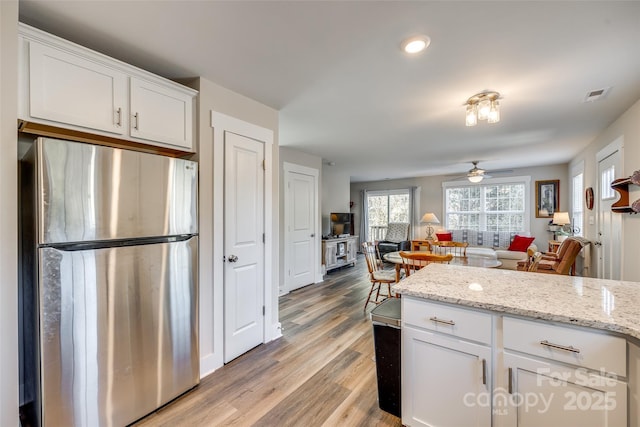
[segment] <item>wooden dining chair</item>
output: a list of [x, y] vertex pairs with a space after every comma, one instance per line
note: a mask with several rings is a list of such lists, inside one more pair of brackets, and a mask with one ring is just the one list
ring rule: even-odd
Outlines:
[[431, 249], [433, 253], [441, 255], [451, 254], [457, 257], [466, 257], [466, 250], [469, 245], [468, 242], [442, 241], [439, 241], [431, 244]]
[[450, 253], [448, 254], [442, 255], [424, 252], [425, 253], [413, 253], [401, 251], [399, 254], [403, 262], [403, 268], [407, 277], [412, 273], [431, 263], [448, 263], [453, 259], [454, 255]]
[[[379, 264], [380, 256], [377, 245], [377, 242], [362, 242], [362, 250], [366, 261], [369, 274], [369, 278], [371, 282], [371, 288], [364, 306], [364, 311], [366, 311], [367, 307], [370, 303], [377, 305], [386, 299], [394, 296], [391, 291], [391, 284], [396, 283], [396, 276], [395, 271], [382, 269], [382, 265], [380, 262]], [[387, 286], [387, 293], [382, 295], [381, 294], [381, 288], [385, 283]], [[381, 295], [384, 299], [380, 300]]]

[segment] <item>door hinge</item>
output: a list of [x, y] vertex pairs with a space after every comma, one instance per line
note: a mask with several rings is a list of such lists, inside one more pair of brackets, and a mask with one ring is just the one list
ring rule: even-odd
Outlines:
[[265, 233], [262, 233], [262, 241], [264, 245], [265, 242]]
[[267, 171], [266, 170], [266, 161], [264, 160], [262, 160], [262, 166], [263, 170]]
[[264, 305], [263, 304], [262, 311], [263, 317], [266, 313], [266, 310]]

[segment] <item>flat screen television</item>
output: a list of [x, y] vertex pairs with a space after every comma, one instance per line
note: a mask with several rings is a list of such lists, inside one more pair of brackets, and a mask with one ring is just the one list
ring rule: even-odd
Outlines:
[[337, 237], [353, 235], [354, 234], [353, 213], [330, 213], [330, 234]]

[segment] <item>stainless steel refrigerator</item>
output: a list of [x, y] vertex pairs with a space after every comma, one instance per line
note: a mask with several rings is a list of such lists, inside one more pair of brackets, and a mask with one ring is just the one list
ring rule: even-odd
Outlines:
[[23, 399], [34, 403], [39, 424], [46, 426], [123, 426], [141, 418], [199, 383], [197, 255], [197, 162], [84, 143], [38, 138], [21, 163], [21, 239], [22, 267], [20, 271], [22, 355], [21, 378]]

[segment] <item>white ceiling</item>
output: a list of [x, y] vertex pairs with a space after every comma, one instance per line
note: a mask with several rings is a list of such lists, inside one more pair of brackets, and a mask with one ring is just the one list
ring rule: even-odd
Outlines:
[[[170, 1], [46, 1], [19, 1], [22, 21], [169, 78], [203, 77], [280, 111], [280, 145], [322, 157], [327, 162], [335, 162], [334, 170], [348, 173], [353, 181], [361, 181], [463, 172], [471, 168], [471, 160], [481, 160], [480, 168], [497, 169], [566, 163], [640, 97], [640, 2], [636, 1], [469, 1]], [[464, 101], [470, 96], [485, 89], [501, 92], [501, 122], [493, 125], [482, 122], [475, 127], [464, 126]], [[398, 49], [404, 37], [422, 33], [431, 37], [431, 46], [422, 54], [411, 58]], [[587, 92], [611, 86], [604, 100], [584, 104]]]

